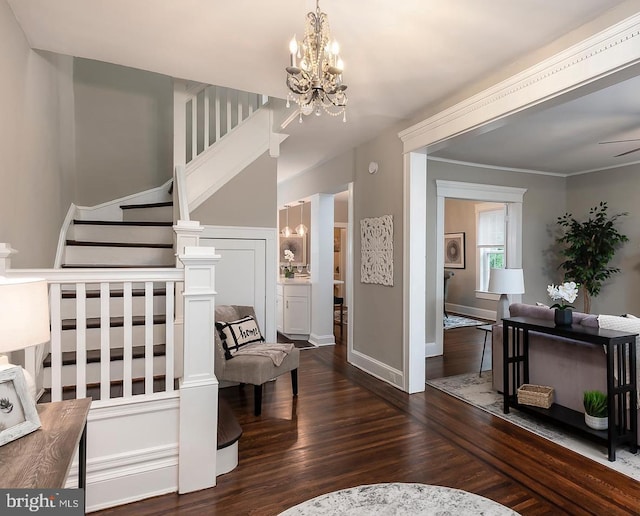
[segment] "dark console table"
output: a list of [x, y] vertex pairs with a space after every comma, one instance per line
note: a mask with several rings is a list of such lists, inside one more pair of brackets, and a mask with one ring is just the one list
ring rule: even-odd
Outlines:
[[[595, 441], [607, 443], [609, 461], [615, 461], [616, 446], [623, 443], [628, 443], [632, 454], [637, 452], [637, 401], [636, 366], [636, 334], [577, 325], [567, 326], [556, 326], [553, 321], [525, 317], [503, 318], [503, 347], [504, 413], [508, 414], [510, 407], [550, 419], [572, 428]], [[549, 409], [519, 404], [517, 400], [517, 389], [521, 385], [529, 382], [529, 331], [559, 336], [606, 348], [606, 361], [608, 412], [609, 425], [607, 430], [599, 431], [585, 426], [583, 413], [554, 403]]]

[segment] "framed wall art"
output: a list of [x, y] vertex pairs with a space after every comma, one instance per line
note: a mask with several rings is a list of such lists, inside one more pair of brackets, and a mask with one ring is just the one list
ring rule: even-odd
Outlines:
[[0, 446], [24, 436], [38, 429], [41, 425], [34, 401], [28, 391], [22, 368], [18, 366], [14, 366], [0, 371]]
[[300, 236], [295, 234], [288, 237], [280, 236], [279, 243], [280, 243], [279, 260], [281, 265], [289, 265], [289, 262], [285, 259], [284, 252], [286, 250], [290, 250], [294, 255], [294, 260], [290, 263], [293, 265], [307, 265], [307, 235]]
[[445, 233], [444, 240], [444, 247], [445, 251], [444, 264], [444, 268], [465, 269], [465, 232], [459, 233]]
[[367, 283], [378, 284], [388, 286], [393, 286], [393, 219], [391, 215], [374, 218], [365, 218], [361, 220], [361, 283]]

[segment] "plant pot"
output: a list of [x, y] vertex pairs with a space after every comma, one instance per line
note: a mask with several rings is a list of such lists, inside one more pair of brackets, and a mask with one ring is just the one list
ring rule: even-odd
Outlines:
[[585, 414], [585, 424], [589, 427], [596, 430], [606, 430], [608, 427], [608, 417], [598, 417], [592, 416], [586, 413]]
[[292, 271], [285, 271], [284, 274], [285, 278], [294, 278], [294, 272]]
[[555, 309], [554, 319], [556, 326], [571, 326], [572, 322], [572, 309]]

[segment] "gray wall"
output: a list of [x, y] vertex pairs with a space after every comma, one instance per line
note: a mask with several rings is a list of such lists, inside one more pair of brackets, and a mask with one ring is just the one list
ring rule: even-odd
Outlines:
[[266, 152], [191, 213], [191, 218], [207, 225], [263, 227], [276, 227], [277, 215], [276, 199], [277, 195], [277, 183], [276, 160]]
[[2, 116], [0, 127], [0, 177], [3, 186], [0, 190], [0, 242], [7, 242], [20, 252], [11, 260], [14, 268], [53, 266], [59, 231], [70, 200], [73, 178], [63, 172], [63, 165], [72, 161], [72, 123], [63, 108], [72, 96], [70, 77], [71, 63], [70, 58], [32, 51], [5, 0], [0, 0], [0, 74], [3, 78], [0, 82], [0, 112]]
[[426, 314], [427, 342], [433, 342], [435, 338], [435, 281], [441, 281], [442, 273], [435, 268], [436, 188], [436, 179], [526, 188], [523, 205], [523, 263], [525, 286], [524, 302], [529, 303], [541, 302], [548, 303], [549, 299], [546, 290], [548, 283], [561, 281], [563, 275], [556, 269], [559, 262], [555, 253], [554, 234], [556, 219], [566, 211], [565, 188], [566, 178], [546, 175], [519, 173], [429, 160], [427, 167], [427, 221], [426, 228], [427, 250], [427, 293]]
[[[354, 349], [389, 366], [402, 370], [403, 366], [402, 334], [403, 328], [403, 262], [403, 163], [402, 144], [397, 135], [399, 127], [393, 127], [374, 139], [356, 148], [354, 196], [354, 302], [353, 311], [354, 315], [353, 342]], [[393, 287], [360, 283], [361, 255], [360, 221], [364, 218], [378, 217], [391, 214], [393, 218], [394, 272]], [[379, 164], [378, 173], [371, 175], [368, 171], [368, 165], [372, 160]]]
[[348, 223], [348, 201], [341, 201], [335, 198], [334, 205], [334, 221], [337, 223], [342, 223], [344, 224]]
[[173, 158], [173, 86], [171, 77], [140, 70], [85, 59], [75, 58], [74, 63], [75, 112], [76, 136], [76, 168], [78, 175], [75, 204], [91, 206], [158, 186], [171, 178]]
[[[623, 245], [612, 260], [611, 265], [621, 268], [621, 273], [615, 275], [603, 285], [599, 296], [592, 299], [591, 312], [618, 315], [622, 313], [631, 313], [640, 317], [640, 242], [640, 163], [626, 167], [569, 177], [567, 181], [567, 209], [578, 221], [587, 220], [589, 210], [601, 201], [607, 201], [610, 215], [622, 212], [629, 212], [628, 216], [622, 217], [616, 227], [629, 238], [629, 242]], [[581, 292], [576, 307], [582, 307]]]
[[476, 236], [475, 206], [477, 202], [473, 201], [454, 199], [446, 199], [444, 227], [445, 233], [465, 232], [465, 269], [451, 269], [455, 275], [449, 280], [447, 302], [461, 306], [486, 310], [495, 310], [497, 304], [493, 301], [476, 298], [475, 292], [476, 286], [476, 258], [475, 254]]

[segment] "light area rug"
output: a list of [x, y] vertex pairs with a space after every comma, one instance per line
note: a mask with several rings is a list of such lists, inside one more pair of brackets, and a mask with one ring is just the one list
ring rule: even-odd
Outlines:
[[488, 324], [487, 322], [469, 318], [462, 316], [449, 314], [448, 316], [444, 317], [444, 330], [452, 329], [462, 327], [476, 326], [481, 325]]
[[503, 414], [503, 396], [496, 391], [492, 389], [492, 371], [485, 371], [480, 378], [477, 373], [472, 373], [432, 380], [427, 380], [427, 384], [474, 406], [519, 426], [540, 436], [613, 469], [634, 479], [640, 481], [640, 452], [634, 455], [628, 451], [626, 445], [619, 446], [616, 450], [616, 461], [612, 462], [608, 461], [606, 446], [597, 444], [575, 435], [565, 433], [558, 427], [530, 416], [512, 408], [509, 414]]
[[439, 515], [474, 516], [478, 515], [497, 516], [518, 516], [516, 512], [494, 501], [466, 491], [440, 486], [412, 483], [384, 483], [358, 486], [325, 494], [302, 503], [282, 512], [279, 516], [368, 516], [373, 515], [396, 516]]

